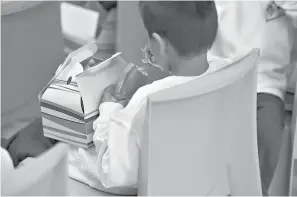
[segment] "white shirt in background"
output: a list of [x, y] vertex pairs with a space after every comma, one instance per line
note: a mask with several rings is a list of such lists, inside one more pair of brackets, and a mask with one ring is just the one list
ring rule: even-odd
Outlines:
[[[288, 76], [292, 69], [291, 53], [293, 40], [295, 35], [293, 25], [291, 19], [285, 16], [282, 16], [266, 22], [266, 8], [269, 1], [216, 1], [219, 21], [219, 26], [216, 40], [212, 48], [208, 54], [210, 58], [213, 56], [224, 59], [232, 59], [251, 50], [251, 48], [260, 48], [260, 55], [258, 63], [258, 80], [257, 93], [270, 93], [283, 99], [288, 85]], [[282, 1], [282, 6], [287, 8], [287, 11], [290, 7], [297, 6], [295, 2], [290, 4], [286, 1]], [[293, 12], [291, 9], [290, 16], [293, 16]]]
[[292, 72], [288, 71], [289, 80], [288, 89], [289, 87], [288, 91], [293, 92], [295, 91], [295, 89], [297, 78], [297, 1], [275, 1], [275, 3], [285, 11], [286, 15], [292, 19], [293, 24], [295, 27], [293, 34], [295, 35], [294, 39], [295, 39], [293, 46], [293, 49], [291, 53], [292, 55], [292, 61], [291, 59], [293, 69]]

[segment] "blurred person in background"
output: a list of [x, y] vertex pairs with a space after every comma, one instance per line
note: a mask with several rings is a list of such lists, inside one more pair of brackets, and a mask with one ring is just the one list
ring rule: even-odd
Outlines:
[[279, 156], [284, 132], [284, 125], [285, 105], [284, 100], [288, 84], [288, 73], [292, 72], [292, 56], [294, 36], [296, 37], [296, 31], [292, 25], [296, 25], [297, 1], [274, 1], [248, 2], [244, 1], [228, 2], [216, 1], [219, 19], [219, 26], [217, 38], [212, 48], [209, 53], [209, 59], [214, 58], [225, 59], [234, 58], [249, 51], [252, 48], [260, 48], [260, 56], [258, 62], [257, 106], [257, 121], [258, 149], [261, 175], [262, 183], [263, 195], [268, 195], [268, 191], [279, 160]]

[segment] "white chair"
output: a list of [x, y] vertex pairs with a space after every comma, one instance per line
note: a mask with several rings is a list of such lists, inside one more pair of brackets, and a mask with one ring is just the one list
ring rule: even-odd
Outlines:
[[68, 194], [68, 189], [67, 152], [68, 148], [66, 144], [59, 143], [51, 149], [39, 157], [30, 161], [26, 164], [18, 168], [11, 173], [10, 177], [7, 178], [6, 181], [1, 182], [1, 189], [2, 187], [1, 195], [6, 196], [64, 196]]
[[139, 179], [139, 186], [138, 195], [184, 195], [202, 196], [215, 195], [223, 196], [228, 194], [235, 195], [262, 196], [257, 145], [256, 120], [256, 102], [257, 68], [256, 63], [260, 51], [255, 49], [249, 54], [223, 69], [179, 86], [156, 93], [150, 96], [147, 103], [145, 128], [142, 139]]

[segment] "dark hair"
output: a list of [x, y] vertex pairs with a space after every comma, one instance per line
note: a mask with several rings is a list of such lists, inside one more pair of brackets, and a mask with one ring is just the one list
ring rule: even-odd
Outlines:
[[193, 54], [197, 54], [204, 50], [209, 49], [212, 45], [216, 36], [218, 25], [218, 17], [214, 1], [140, 1], [139, 6], [144, 25], [150, 37], [155, 33], [168, 40], [173, 46], [179, 54], [179, 55], [186, 56]]

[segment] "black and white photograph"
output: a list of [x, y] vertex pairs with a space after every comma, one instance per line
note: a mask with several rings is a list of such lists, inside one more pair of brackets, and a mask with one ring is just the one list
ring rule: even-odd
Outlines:
[[297, 84], [297, 0], [223, 0], [163, 1], [154, 0], [84, 1], [25, 1], [1, 0], [1, 196], [297, 196], [297, 104], [295, 92]]

